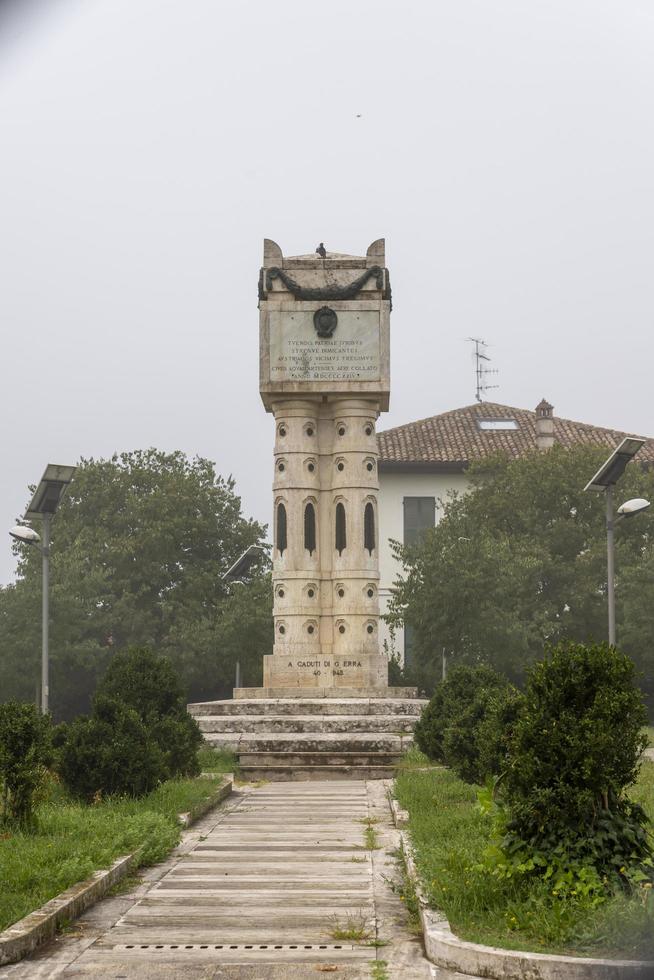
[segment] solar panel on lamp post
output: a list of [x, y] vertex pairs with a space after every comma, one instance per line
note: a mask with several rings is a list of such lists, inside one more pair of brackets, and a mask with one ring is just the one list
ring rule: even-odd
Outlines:
[[[607, 566], [608, 635], [610, 644], [615, 646], [616, 638], [615, 615], [615, 558], [613, 500], [613, 488], [623, 474], [627, 465], [645, 443], [645, 439], [626, 437], [618, 446], [584, 488], [584, 491], [591, 490], [604, 492], [606, 496]], [[625, 502], [618, 510], [619, 519], [634, 516], [649, 506], [649, 502], [639, 498]]]
[[41, 710], [44, 715], [49, 711], [49, 567], [50, 545], [50, 522], [68, 485], [72, 480], [76, 470], [76, 466], [61, 466], [54, 464], [48, 464], [25, 514], [25, 520], [40, 518], [42, 522], [42, 535], [40, 536], [31, 528], [20, 526], [14, 528], [9, 532], [13, 538], [21, 542], [38, 546], [42, 556], [42, 649], [41, 672]]

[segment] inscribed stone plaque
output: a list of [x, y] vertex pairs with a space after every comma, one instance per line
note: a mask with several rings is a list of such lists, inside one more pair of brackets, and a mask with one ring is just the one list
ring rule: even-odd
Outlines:
[[301, 381], [376, 381], [380, 379], [380, 317], [378, 311], [338, 311], [338, 323], [333, 335], [327, 339], [319, 337], [314, 326], [313, 311], [304, 310], [295, 312], [275, 311], [270, 312], [270, 382]]

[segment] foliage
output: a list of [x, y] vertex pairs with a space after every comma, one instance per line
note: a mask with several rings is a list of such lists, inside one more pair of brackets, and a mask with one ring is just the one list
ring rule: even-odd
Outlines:
[[[258, 671], [262, 654], [272, 648], [272, 620], [265, 615], [272, 602], [265, 558], [253, 569], [250, 586], [229, 586], [221, 576], [248, 546], [262, 541], [266, 528], [243, 517], [232, 479], [217, 476], [210, 460], [152, 449], [116, 455], [110, 459], [82, 460], [52, 525], [51, 582], [51, 702], [56, 719], [68, 719], [88, 708], [99, 679], [115, 652], [130, 646], [150, 646], [170, 657], [194, 699], [220, 696], [232, 687], [237, 649], [234, 640], [234, 621], [239, 616], [243, 649], [258, 651]], [[3, 698], [34, 699], [40, 651], [40, 558], [39, 553], [17, 543], [18, 581], [0, 592], [0, 688]], [[245, 657], [246, 678], [255, 684], [258, 677], [246, 675], [252, 661]], [[236, 601], [236, 589], [246, 590]]]
[[[582, 490], [605, 456], [606, 450], [580, 446], [569, 450], [556, 445], [552, 450], [513, 460], [498, 456], [470, 468], [470, 493], [445, 500], [443, 518], [418, 546], [395, 548], [404, 565], [403, 579], [397, 583], [389, 618], [391, 625], [412, 624], [414, 669], [425, 677], [422, 687], [434, 682], [443, 646], [449, 651], [450, 662], [467, 663], [487, 662], [520, 684], [527, 666], [539, 657], [544, 645], [570, 639], [583, 642], [606, 637], [606, 550], [604, 502], [601, 496]], [[617, 633], [621, 648], [635, 660], [644, 690], [654, 695], [654, 618], [649, 614], [654, 602], [654, 513], [645, 512], [632, 521], [621, 522], [616, 531], [616, 601]], [[620, 482], [620, 496], [654, 498], [654, 471], [630, 464]]]
[[523, 708], [513, 726], [508, 755], [509, 763], [502, 785], [502, 796], [508, 809], [502, 850], [512, 864], [533, 861], [564, 876], [571, 865], [579, 866], [599, 876], [624, 883], [644, 863], [651, 868], [652, 842], [648, 834], [648, 820], [642, 808], [626, 796], [625, 790], [635, 782], [646, 737], [642, 731], [645, 715], [641, 695], [634, 686], [634, 666], [630, 659], [607, 645], [587, 646], [566, 643], [555, 648], [530, 670]]
[[181, 681], [168, 658], [158, 656], [147, 648], [132, 647], [116, 654], [110, 663], [107, 670], [98, 687], [98, 694], [110, 699], [119, 701], [137, 712], [142, 721], [169, 715], [176, 716], [186, 712], [185, 696]]
[[[477, 729], [491, 708], [498, 706], [497, 695], [507, 687], [507, 680], [490, 668], [482, 665], [475, 667], [460, 665], [451, 669], [445, 680], [438, 684], [430, 701], [423, 711], [415, 727], [415, 743], [430, 759], [443, 762], [452, 767], [466, 782], [480, 782], [485, 774], [480, 767], [482, 749]], [[487, 753], [484, 757], [490, 762], [493, 754]], [[500, 735], [495, 736], [494, 746]]]
[[121, 793], [138, 796], [150, 791], [159, 781], [179, 776], [195, 776], [201, 771], [196, 753], [203, 740], [197, 722], [187, 712], [181, 683], [169, 660], [146, 649], [131, 648], [116, 654], [98, 688], [90, 718], [79, 717], [59, 734], [59, 772], [72, 794], [89, 799], [98, 794]]
[[98, 688], [98, 696], [132, 707], [164, 756], [164, 770], [166, 778], [198, 775], [197, 751], [203, 740], [196, 721], [188, 714], [182, 684], [169, 659], [158, 656], [148, 649], [130, 648], [115, 655]]
[[135, 710], [115, 700], [100, 695], [95, 698], [93, 714], [89, 717], [79, 716], [69, 726], [65, 743], [59, 753], [59, 774], [72, 795], [88, 800], [108, 795], [121, 794], [137, 797], [151, 791], [166, 775], [165, 757], [152, 732], [143, 722]]
[[505, 687], [489, 691], [484, 706], [484, 714], [479, 718], [475, 732], [475, 742], [478, 753], [477, 783], [482, 783], [492, 776], [499, 776], [504, 773], [509, 763], [509, 752], [514, 729], [524, 705], [524, 696], [512, 684]]
[[[573, 885], [554, 894], [551, 880], [524, 874], [500, 877], [488, 873], [484, 867], [484, 852], [493, 845], [492, 824], [475, 800], [475, 790], [446, 769], [435, 768], [430, 771], [402, 768], [398, 772], [394, 789], [400, 803], [410, 814], [409, 831], [424, 892], [431, 906], [444, 912], [457, 936], [470, 941], [512, 949], [627, 958], [651, 957], [654, 953], [654, 936], [650, 889], [638, 885], [628, 894], [621, 890], [615, 895], [603, 890], [603, 902], [598, 905], [593, 898], [593, 877], [586, 872], [579, 880], [580, 889]], [[645, 762], [632, 796], [654, 817], [654, 763]], [[485, 795], [492, 806], [492, 788]]]
[[221, 779], [174, 780], [162, 784], [152, 793], [140, 799], [114, 798], [90, 806], [70, 801], [57, 783], [50, 783], [50, 798], [38, 805], [36, 826], [29, 833], [22, 830], [0, 835], [0, 931], [72, 885], [83, 880], [97, 870], [109, 867], [115, 859], [141, 847], [139, 863], [143, 866], [161, 861], [178, 841], [180, 832], [177, 815], [192, 810], [218, 787]]
[[388, 659], [388, 682], [389, 686], [394, 687], [404, 686], [405, 682], [404, 670], [400, 660], [399, 654], [394, 652]]
[[8, 824], [32, 824], [35, 798], [44, 782], [45, 768], [50, 758], [50, 718], [40, 714], [33, 704], [10, 701], [0, 706], [0, 765], [1, 821]]

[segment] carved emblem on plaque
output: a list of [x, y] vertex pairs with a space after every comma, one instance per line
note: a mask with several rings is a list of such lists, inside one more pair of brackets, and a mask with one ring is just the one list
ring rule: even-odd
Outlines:
[[328, 338], [332, 336], [336, 328], [338, 321], [337, 315], [335, 311], [327, 306], [323, 306], [315, 312], [313, 318], [314, 324], [318, 337], [324, 338]]

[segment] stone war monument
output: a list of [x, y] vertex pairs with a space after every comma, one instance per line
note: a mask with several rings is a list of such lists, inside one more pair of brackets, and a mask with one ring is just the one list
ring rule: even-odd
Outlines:
[[309, 255], [285, 256], [275, 242], [266, 238], [259, 282], [260, 392], [264, 406], [275, 418], [273, 465], [273, 529], [274, 647], [263, 656], [263, 688], [236, 688], [233, 701], [190, 705], [210, 743], [238, 750], [242, 771], [254, 778], [303, 778], [331, 776], [387, 777], [400, 754], [411, 742], [412, 728], [423, 704], [412, 688], [388, 688], [388, 660], [379, 647], [379, 556], [377, 419], [389, 405], [391, 292], [383, 238], [373, 242], [364, 257], [326, 251], [322, 244]]
[[376, 423], [380, 412], [388, 408], [390, 385], [389, 352], [390, 287], [383, 240], [373, 242], [364, 258], [338, 254], [284, 257], [278, 245], [266, 239], [260, 279], [260, 391], [265, 408], [275, 416], [274, 479], [274, 542], [273, 565], [275, 641], [272, 655], [264, 657], [264, 688], [271, 691], [352, 690], [373, 694], [387, 687], [387, 658], [379, 653], [378, 481]]

